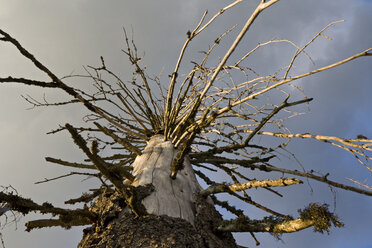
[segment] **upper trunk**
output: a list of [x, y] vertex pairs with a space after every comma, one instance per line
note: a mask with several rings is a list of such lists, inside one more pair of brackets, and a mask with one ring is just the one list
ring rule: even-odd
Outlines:
[[141, 156], [137, 157], [133, 165], [133, 173], [135, 177], [132, 186], [143, 186], [149, 184], [153, 185], [154, 191], [141, 201], [149, 214], [136, 218], [128, 210], [125, 206], [124, 201], [117, 193], [112, 193], [101, 195], [92, 208], [100, 217], [98, 222], [91, 228], [85, 230], [83, 240], [79, 243], [79, 248], [96, 247], [222, 247], [236, 247], [235, 241], [230, 233], [217, 233], [215, 228], [222, 219], [220, 214], [216, 211], [210, 198], [205, 199], [196, 195], [201, 190], [189, 161], [186, 157], [182, 169], [178, 172], [176, 180], [170, 178], [170, 164], [178, 152], [170, 141], [164, 141], [164, 137], [158, 134], [150, 139]]
[[170, 141], [165, 141], [162, 135], [153, 136], [142, 153], [142, 155], [137, 157], [133, 165], [133, 173], [135, 179], [132, 185], [137, 186], [151, 184], [156, 188], [150, 195], [145, 198], [142, 202], [149, 214], [160, 215], [165, 215], [184, 219], [194, 225], [195, 208], [193, 197], [195, 193], [199, 192], [201, 188], [196, 178], [188, 158], [184, 158], [183, 169], [177, 174], [177, 178], [174, 180], [170, 178], [171, 171], [170, 166], [177, 153], [173, 145]]

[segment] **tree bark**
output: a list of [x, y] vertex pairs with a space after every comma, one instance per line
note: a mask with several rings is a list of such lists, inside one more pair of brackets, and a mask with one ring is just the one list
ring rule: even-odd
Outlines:
[[151, 138], [146, 147], [136, 159], [133, 165], [133, 174], [135, 178], [131, 186], [145, 186], [150, 184], [154, 187], [151, 193], [142, 199], [142, 203], [148, 214], [144, 216], [136, 217], [128, 210], [122, 197], [116, 192], [106, 192], [99, 197], [91, 208], [99, 217], [98, 221], [92, 227], [85, 229], [83, 239], [79, 244], [78, 248], [109, 247], [198, 247], [202, 248], [223, 247], [237, 247], [234, 239], [230, 232], [217, 232], [217, 227], [222, 220], [221, 215], [217, 212], [211, 199], [198, 195], [202, 188], [198, 183], [188, 158], [184, 160], [183, 167], [178, 173], [176, 179], [170, 179], [170, 164], [178, 152], [170, 141], [164, 141], [163, 135], [156, 135]]

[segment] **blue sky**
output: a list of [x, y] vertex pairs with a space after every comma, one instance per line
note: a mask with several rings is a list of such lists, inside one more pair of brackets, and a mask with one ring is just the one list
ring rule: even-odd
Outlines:
[[[133, 29], [137, 47], [146, 54], [144, 61], [150, 75], [157, 75], [163, 70], [165, 80], [174, 66], [188, 30], [196, 25], [204, 10], [209, 9], [209, 17], [230, 2], [221, 0], [157, 1], [128, 1], [68, 0], [64, 1], [48, 0], [0, 0], [0, 27], [15, 37], [31, 52], [59, 76], [82, 72], [82, 65], [98, 65], [100, 56], [104, 56], [106, 63], [127, 80], [131, 78], [131, 68], [126, 58], [120, 51], [124, 46], [122, 28]], [[63, 201], [79, 194], [95, 185], [94, 179], [81, 182], [81, 178], [70, 178], [42, 185], [33, 185], [37, 181], [69, 172], [64, 168], [47, 164], [43, 158], [47, 156], [80, 160], [84, 158], [74, 146], [68, 135], [62, 133], [52, 136], [44, 134], [64, 122], [79, 124], [84, 113], [76, 106], [59, 109], [54, 108], [26, 110], [29, 106], [20, 96], [29, 94], [41, 98], [45, 92], [47, 99], [63, 99], [63, 93], [58, 91], [48, 91], [16, 85], [0, 85], [0, 185], [13, 185], [22, 196], [30, 197], [39, 202], [49, 201], [63, 207]], [[369, 30], [372, 23], [372, 1], [352, 0], [281, 0], [258, 18], [237, 52], [242, 52], [274, 37], [289, 39], [301, 45], [333, 20], [346, 20], [326, 32], [333, 40], [322, 39], [307, 50], [315, 61], [315, 66], [306, 61], [298, 65], [298, 70], [310, 70], [350, 56], [372, 46], [372, 34]], [[372, 103], [372, 83], [370, 77], [371, 57], [360, 59], [349, 64], [299, 82], [309, 97], [314, 97], [309, 113], [291, 120], [288, 124], [292, 132], [308, 132], [352, 138], [361, 133], [371, 139]], [[293, 234], [283, 235], [283, 242], [277, 241], [268, 234], [258, 234], [262, 247], [329, 247], [372, 247], [372, 232], [370, 226], [372, 218], [372, 199], [358, 194], [337, 190], [336, 212], [345, 223], [345, 228], [332, 230], [330, 235], [315, 234], [308, 230]], [[347, 182], [344, 177], [351, 176], [372, 183], [370, 174], [357, 163], [349, 154], [316, 142], [305, 141], [292, 143], [289, 147], [307, 168], [314, 167], [323, 172], [329, 171], [342, 182]], [[68, 231], [57, 228], [24, 232], [23, 222], [36, 216], [22, 218], [17, 228], [10, 226], [2, 231], [7, 247], [75, 247], [81, 238], [81, 228], [73, 228]], [[259, 1], [248, 0], [223, 15], [220, 20], [210, 27], [209, 33], [201, 36], [193, 42], [183, 65], [184, 71], [192, 65], [187, 62], [200, 55], [198, 51], [206, 49], [220, 33], [237, 23], [241, 26]], [[333, 197], [326, 185], [313, 183], [314, 193], [306, 185], [291, 190], [286, 199], [272, 199], [270, 195], [253, 194], [259, 199], [282, 210], [295, 214], [297, 209], [312, 201], [327, 202], [333, 207]], [[0, 76], [12, 75], [44, 79], [45, 77], [11, 47], [0, 43]], [[283, 65], [283, 60], [295, 52], [285, 47], [279, 46], [261, 54], [251, 63], [264, 72], [269, 64], [273, 67]], [[237, 239], [240, 244], [254, 248], [254, 243], [247, 234], [238, 234]], [[262, 214], [255, 210], [246, 209], [252, 212], [251, 219]], [[221, 45], [221, 53], [231, 40], [227, 39]], [[283, 160], [277, 163], [292, 163]]]

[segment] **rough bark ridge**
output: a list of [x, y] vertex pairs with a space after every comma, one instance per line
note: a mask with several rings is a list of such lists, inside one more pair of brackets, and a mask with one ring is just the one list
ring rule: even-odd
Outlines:
[[197, 181], [189, 161], [185, 159], [183, 169], [179, 171], [176, 180], [170, 179], [170, 164], [177, 153], [170, 141], [164, 141], [163, 136], [157, 135], [152, 138], [140, 156], [138, 156], [133, 165], [134, 169], [133, 174], [135, 178], [132, 186], [141, 186], [152, 184], [154, 188], [153, 192], [141, 201], [149, 214], [145, 216], [135, 218], [126, 207], [125, 202], [117, 193], [109, 192], [102, 194], [90, 209], [99, 216], [99, 220], [91, 227], [84, 230], [84, 236], [78, 247], [82, 248], [105, 247], [199, 247], [203, 248], [222, 247], [236, 247], [235, 241], [230, 233], [220, 233], [215, 230], [218, 224], [222, 221], [222, 217], [215, 209], [210, 199], [198, 196], [201, 188]]

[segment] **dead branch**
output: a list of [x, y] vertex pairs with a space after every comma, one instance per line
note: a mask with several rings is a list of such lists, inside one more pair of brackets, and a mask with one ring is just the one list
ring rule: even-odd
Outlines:
[[67, 216], [62, 216], [58, 219], [42, 219], [30, 221], [25, 224], [26, 228], [26, 231], [29, 232], [34, 229], [38, 228], [53, 227], [58, 226], [66, 229], [70, 229], [73, 226], [80, 226], [89, 225], [93, 223], [88, 219], [86, 218], [82, 218], [79, 216], [71, 216], [65, 217]]
[[135, 153], [138, 157], [139, 156], [142, 154], [140, 150], [136, 147], [132, 145], [127, 141], [126, 140], [119, 137], [112, 132], [108, 129], [102, 126], [96, 122], [93, 123], [98, 127], [99, 131], [100, 130], [108, 136], [109, 136], [113, 139], [118, 143], [120, 144], [131, 152]]
[[[331, 69], [351, 61], [358, 58], [371, 55], [370, 51], [372, 51], [372, 47], [362, 52], [354, 55], [350, 57], [330, 65], [326, 66], [320, 68], [300, 75], [291, 77], [287, 79], [281, 80], [279, 82], [267, 87], [266, 87], [260, 91], [254, 93], [240, 100], [233, 103], [232, 102], [232, 106], [236, 106], [241, 104], [256, 97], [265, 93], [271, 90], [280, 86], [299, 79], [327, 70]], [[224, 110], [225, 109], [221, 109], [218, 113], [223, 113], [227, 111], [228, 111], [228, 109]]]
[[45, 157], [45, 160], [49, 162], [65, 166], [77, 168], [88, 169], [96, 169], [96, 167], [94, 167], [94, 165], [87, 164], [77, 163], [68, 162], [63, 160], [49, 157]]
[[36, 182], [35, 183], [35, 184], [39, 184], [48, 182], [63, 178], [68, 177], [74, 175], [81, 175], [91, 177], [96, 177], [100, 179], [101, 181], [101, 175], [98, 173], [95, 174], [91, 173], [74, 172], [70, 172], [70, 173], [59, 176], [52, 178], [44, 178], [44, 180]]
[[[317, 181], [325, 183], [332, 186], [346, 190], [355, 192], [361, 194], [372, 196], [372, 190], [366, 190], [350, 186], [333, 181], [328, 179], [329, 173], [325, 176], [317, 176], [310, 172], [301, 172], [296, 170], [292, 170], [271, 166], [264, 164], [255, 164], [248, 160], [230, 159], [216, 156], [213, 158], [209, 158], [203, 157], [203, 163], [208, 163], [212, 164], [217, 163], [236, 164], [246, 168], [257, 169], [262, 171], [267, 172], [275, 171], [284, 173], [313, 179]], [[197, 162], [201, 162], [196, 159], [191, 161], [192, 163]]]
[[68, 200], [63, 203], [67, 204], [74, 204], [83, 202], [86, 203], [90, 202], [101, 194], [105, 192], [109, 192], [110, 190], [109, 188], [105, 188], [101, 187], [101, 188], [93, 190], [90, 190], [94, 192], [90, 194], [86, 193], [83, 193], [80, 197], [73, 199]]
[[324, 205], [313, 203], [303, 210], [299, 210], [300, 217], [294, 220], [293, 219], [271, 218], [269, 217], [262, 220], [251, 220], [246, 217], [241, 217], [234, 220], [229, 221], [225, 221], [217, 228], [219, 231], [240, 232], [269, 232], [274, 234], [283, 233], [287, 233], [296, 232], [300, 230], [308, 228], [312, 226], [314, 227], [314, 232], [319, 232], [323, 233], [326, 230], [329, 234], [329, 229], [332, 224], [336, 227], [342, 227], [344, 224], [337, 219], [339, 218], [328, 210], [328, 205], [324, 204]]
[[46, 202], [41, 205], [38, 204], [29, 199], [24, 198], [13, 194], [7, 194], [0, 191], [0, 202], [6, 202], [11, 210], [16, 211], [25, 215], [32, 211], [35, 212], [39, 212], [43, 214], [50, 214], [59, 216], [61, 222], [59, 222], [61, 226], [72, 226], [76, 224], [81, 225], [93, 224], [97, 217], [95, 214], [91, 212], [87, 209], [74, 209], [76, 210], [64, 209], [55, 207], [51, 204]]
[[[93, 141], [92, 144], [91, 151], [86, 147], [86, 142], [76, 131], [71, 125], [67, 124], [65, 126], [72, 136], [75, 142], [78, 146], [89, 158], [96, 167], [102, 174], [104, 176], [113, 184], [117, 192], [119, 192], [124, 198], [128, 206], [132, 209], [133, 213], [137, 216], [141, 216], [146, 214], [146, 210], [142, 205], [137, 199], [135, 192], [130, 185], [123, 185], [123, 178], [119, 174], [114, 171], [105, 163], [103, 159], [98, 156], [97, 143]], [[125, 178], [132, 182], [134, 178], [131, 174], [127, 173]]]
[[203, 196], [207, 196], [207, 195], [220, 193], [233, 191], [243, 191], [247, 189], [261, 187], [261, 188], [268, 187], [282, 187], [291, 185], [296, 184], [302, 184], [302, 181], [299, 180], [295, 178], [279, 178], [281, 179], [269, 180], [253, 180], [249, 182], [244, 183], [240, 183], [228, 185], [222, 184], [213, 185], [208, 188], [204, 190], [199, 193]]

